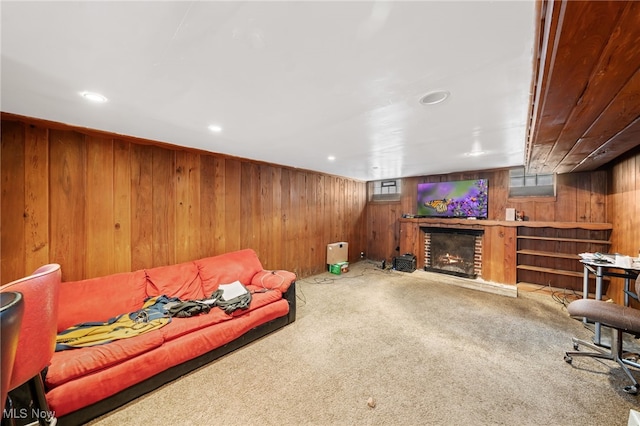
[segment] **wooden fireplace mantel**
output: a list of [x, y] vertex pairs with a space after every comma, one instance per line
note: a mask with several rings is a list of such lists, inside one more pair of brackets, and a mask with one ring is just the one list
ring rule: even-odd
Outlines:
[[417, 268], [424, 269], [424, 233], [423, 228], [478, 229], [483, 230], [482, 259], [482, 279], [486, 281], [515, 285], [517, 281], [517, 262], [518, 228], [527, 228], [585, 229], [590, 230], [612, 230], [612, 224], [608, 223], [578, 222], [548, 222], [514, 221], [480, 220], [445, 218], [400, 218], [400, 240], [399, 245], [401, 254], [412, 253], [416, 255], [417, 261]]

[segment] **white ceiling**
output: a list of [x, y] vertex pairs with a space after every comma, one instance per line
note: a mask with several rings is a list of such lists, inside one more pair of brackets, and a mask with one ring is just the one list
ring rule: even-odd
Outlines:
[[[535, 1], [412, 1], [408, 2], [334, 1], [242, 1], [44, 2], [1, 1], [1, 110], [13, 113], [242, 157], [364, 180], [435, 174], [523, 165], [535, 42]], [[442, 104], [427, 106], [419, 103], [420, 97], [434, 90], [448, 90], [452, 95]], [[91, 103], [78, 94], [83, 91], [100, 92], [109, 99], [105, 104]], [[224, 128], [219, 134], [207, 129], [211, 123]], [[464, 155], [473, 151], [485, 151], [483, 156]]]

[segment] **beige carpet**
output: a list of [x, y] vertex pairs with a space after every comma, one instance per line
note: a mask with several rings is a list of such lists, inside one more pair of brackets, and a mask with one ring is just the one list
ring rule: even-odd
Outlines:
[[180, 424], [185, 425], [592, 425], [626, 425], [630, 408], [638, 409], [638, 398], [621, 391], [627, 380], [622, 370], [610, 362], [576, 357], [572, 366], [563, 361], [563, 351], [572, 349], [571, 336], [589, 339], [593, 333], [579, 321], [569, 318], [560, 299], [541, 292], [519, 294], [517, 299], [453, 285], [457, 282], [467, 285], [470, 280], [419, 271], [411, 273], [379, 270], [374, 263], [363, 261], [351, 266], [349, 273], [338, 276], [327, 273], [298, 281], [298, 311], [297, 322], [92, 422], [96, 425]]

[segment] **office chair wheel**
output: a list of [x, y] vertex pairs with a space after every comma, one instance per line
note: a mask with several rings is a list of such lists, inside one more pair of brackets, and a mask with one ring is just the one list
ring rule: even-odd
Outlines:
[[630, 394], [635, 395], [638, 393], [638, 389], [637, 385], [629, 385], [631, 386], [626, 386], [622, 389], [627, 393]]
[[578, 343], [574, 343], [573, 346], [574, 350], [579, 350], [579, 345]]
[[573, 363], [572, 362], [572, 357], [568, 355], [565, 355], [564, 357], [564, 361], [568, 363], [569, 364]]

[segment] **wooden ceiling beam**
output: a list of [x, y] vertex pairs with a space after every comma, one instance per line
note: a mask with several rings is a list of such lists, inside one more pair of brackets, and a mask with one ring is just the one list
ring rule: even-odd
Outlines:
[[[624, 136], [625, 132], [633, 132], [633, 124], [640, 116], [638, 108], [640, 104], [640, 69], [636, 69], [635, 73], [623, 88], [616, 94], [614, 98], [604, 109], [591, 125], [577, 141], [556, 169], [556, 173], [566, 173], [585, 169], [585, 167], [596, 167], [596, 164], [602, 165], [616, 157], [610, 158], [604, 162], [594, 162], [592, 157], [602, 157], [602, 149], [606, 149], [609, 155], [617, 152], [619, 156], [625, 152], [622, 148], [631, 149], [636, 145], [626, 146], [632, 140], [622, 144], [618, 143], [613, 147], [614, 141], [628, 140], [629, 138]], [[640, 40], [638, 46], [640, 47]]]
[[[547, 162], [556, 163], [555, 172], [561, 173], [570, 171], [603, 143], [611, 138], [624, 128], [637, 117], [638, 112], [627, 109], [630, 99], [638, 105], [638, 87], [640, 81], [633, 82], [634, 76], [640, 77], [638, 70], [640, 54], [640, 31], [626, 31], [627, 28], [640, 28], [640, 2], [627, 3], [609, 37], [595, 41], [600, 48], [600, 41], [604, 42], [604, 47], [590, 76], [583, 93], [572, 110], [565, 126], [559, 136]], [[600, 139], [599, 144], [592, 143]]]
[[[538, 66], [536, 73], [526, 163], [528, 173], [563, 173], [596, 166], [595, 158], [605, 159], [621, 150], [612, 146], [633, 148], [633, 139], [622, 134], [628, 130], [635, 135], [633, 122], [640, 114], [640, 95], [637, 82], [640, 65], [640, 1], [578, 1], [562, 0], [545, 4], [546, 12], [541, 18], [544, 29], [540, 39]], [[603, 153], [600, 148], [607, 145]]]

